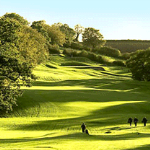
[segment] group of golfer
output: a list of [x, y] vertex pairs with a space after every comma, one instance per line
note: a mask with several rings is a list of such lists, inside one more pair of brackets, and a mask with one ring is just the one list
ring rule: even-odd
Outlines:
[[[129, 122], [131, 127], [133, 120], [136, 128], [138, 121], [138, 120], [135, 116], [134, 120], [131, 118], [128, 119], [128, 124]], [[147, 122], [148, 121], [146, 117], [144, 117], [142, 121], [142, 124], [143, 122], [145, 127]]]
[[[130, 117], [128, 120], [128, 124], [129, 122], [131, 127], [133, 120], [136, 128], [138, 121], [138, 119], [136, 117], [133, 119]], [[85, 123], [82, 123], [81, 128], [83, 133], [85, 133], [89, 135], [89, 133], [87, 129], [86, 130], [86, 126]], [[142, 121], [142, 124], [143, 122], [145, 127], [148, 120], [147, 120], [145, 116]]]

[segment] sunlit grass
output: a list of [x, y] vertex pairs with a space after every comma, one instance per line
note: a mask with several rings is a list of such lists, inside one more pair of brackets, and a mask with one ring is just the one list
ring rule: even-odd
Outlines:
[[[56, 56], [52, 58], [51, 62], [49, 63], [49, 67], [43, 64], [37, 67], [34, 72], [38, 77], [38, 79], [31, 88], [23, 87], [21, 88], [25, 90], [23, 96], [18, 101], [18, 106], [13, 110], [15, 111], [5, 116], [8, 118], [0, 118], [0, 149], [37, 149], [44, 150], [48, 149], [71, 150], [149, 150], [150, 146], [150, 126], [149, 122], [145, 128], [141, 122], [142, 118], [146, 116], [149, 120], [150, 108], [150, 96], [149, 91], [150, 83], [134, 81], [130, 78], [130, 74], [126, 68], [118, 67], [113, 67], [103, 66], [107, 72], [112, 74], [104, 74], [100, 70], [88, 69], [80, 69], [72, 67], [63, 67], [58, 63], [68, 61], [68, 59]], [[139, 119], [138, 126], [134, 128], [134, 124], [130, 127], [127, 121], [129, 117], [136, 117]], [[84, 121], [91, 136], [81, 133], [81, 125]], [[91, 63], [94, 67], [97, 64]], [[124, 76], [128, 74], [128, 78]]]

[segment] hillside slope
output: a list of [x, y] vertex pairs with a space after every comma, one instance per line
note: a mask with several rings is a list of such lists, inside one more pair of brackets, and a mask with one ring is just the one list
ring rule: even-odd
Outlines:
[[121, 52], [122, 53], [124, 53], [129, 52], [129, 53], [133, 52], [137, 50], [146, 49], [150, 47], [150, 41], [148, 40], [106, 40], [106, 42], [105, 46], [110, 46], [110, 47], [119, 49]]
[[[109, 67], [100, 65], [90, 61], [79, 58], [78, 62], [95, 67], [103, 67], [106, 71], [97, 70], [83, 66], [61, 66], [61, 63], [68, 63], [72, 59], [58, 56], [51, 57], [51, 61], [36, 67], [33, 73], [38, 76], [38, 80], [34, 82], [32, 88], [21, 87], [25, 89], [23, 97], [19, 98], [18, 103], [18, 107], [16, 107], [12, 113], [7, 116], [9, 118], [2, 118], [0, 124], [0, 131], [4, 136], [0, 136], [0, 147], [5, 148], [46, 149], [75, 150], [73, 149], [84, 150], [88, 149], [95, 150], [101, 149], [103, 150], [112, 149], [110, 150], [137, 149], [141, 147], [149, 147], [150, 138], [149, 137], [150, 132], [149, 123], [147, 127], [143, 128], [143, 124], [141, 122], [142, 118], [146, 116], [149, 121], [150, 107], [150, 96], [149, 91], [150, 83], [135, 81], [131, 80], [131, 75], [126, 68], [113, 66]], [[138, 117], [139, 121], [137, 128], [131, 127], [127, 124], [127, 119], [130, 117]], [[91, 136], [81, 133], [81, 125], [84, 121]]]

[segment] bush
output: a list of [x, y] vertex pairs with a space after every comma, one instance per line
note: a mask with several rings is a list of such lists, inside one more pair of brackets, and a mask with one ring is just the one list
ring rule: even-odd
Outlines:
[[79, 52], [74, 50], [64, 50], [63, 53], [64, 54], [70, 57], [75, 57], [79, 56]]
[[71, 43], [71, 46], [69, 46], [73, 49], [76, 49], [83, 50], [83, 45], [81, 43], [77, 42], [75, 42]]
[[121, 66], [125, 66], [125, 63], [123, 61], [117, 60], [119, 61], [113, 61], [112, 64], [114, 65]]
[[63, 47], [68, 48], [72, 47], [71, 46], [71, 43], [65, 43], [64, 42]]
[[129, 59], [130, 57], [130, 53], [126, 53], [122, 54], [120, 58], [124, 59], [125, 60]]
[[66, 48], [63, 52], [63, 54], [71, 57], [71, 51], [70, 50], [66, 50]]
[[84, 50], [80, 52], [79, 55], [79, 56], [84, 57], [88, 57], [88, 52]]
[[93, 52], [97, 52], [95, 53], [106, 55], [106, 56], [117, 57], [117, 58], [121, 56], [121, 52], [117, 49], [109, 47], [99, 47], [101, 48], [94, 49]]
[[87, 57], [91, 60], [93, 61], [97, 61], [97, 55], [93, 53], [89, 52]]
[[91, 48], [88, 47], [84, 45], [83, 48], [83, 50], [90, 51], [91, 51]]
[[79, 52], [77, 51], [72, 51], [71, 54], [74, 58], [75, 57], [79, 56]]
[[49, 53], [52, 54], [60, 54], [59, 46], [55, 45], [49, 45], [48, 50], [49, 48]]
[[71, 57], [84, 57], [90, 59], [92, 61], [93, 61], [104, 64], [111, 65], [125, 66], [124, 62], [123, 61], [119, 61], [109, 62], [109, 60], [102, 56], [94, 53], [92, 52], [88, 52], [84, 50], [80, 52], [79, 52], [75, 50], [65, 50], [64, 49], [63, 54], [68, 56]]
[[100, 55], [98, 55], [97, 58], [97, 62], [102, 63], [106, 62], [105, 61], [105, 59]]

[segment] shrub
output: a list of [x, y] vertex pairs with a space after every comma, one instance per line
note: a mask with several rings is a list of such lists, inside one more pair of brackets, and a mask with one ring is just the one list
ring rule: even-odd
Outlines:
[[79, 55], [79, 52], [74, 50], [75, 51], [71, 51], [71, 56], [76, 57]]
[[116, 57], [120, 57], [121, 56], [121, 52], [117, 49], [109, 47], [99, 47], [101, 48], [94, 49], [93, 52], [95, 52], [99, 54], [102, 54], [108, 56]]
[[97, 58], [97, 62], [102, 63], [106, 62], [105, 61], [105, 59], [100, 55], [98, 55]]
[[71, 43], [71, 46], [69, 46], [73, 49], [76, 49], [83, 50], [83, 45], [81, 43], [77, 42], [75, 42]]
[[91, 60], [93, 61], [97, 61], [97, 55], [91, 52], [89, 52], [87, 57]]
[[84, 50], [80, 52], [79, 55], [79, 56], [83, 57], [87, 57], [88, 56], [88, 52]]
[[64, 42], [63, 47], [70, 48], [71, 47], [71, 43], [65, 43]]
[[71, 57], [71, 51], [70, 50], [66, 50], [66, 48], [63, 52], [63, 54]]
[[90, 51], [91, 51], [91, 48], [87, 46], [84, 45], [83, 48], [83, 50]]
[[125, 60], [129, 59], [131, 54], [129, 53], [125, 53], [121, 55], [121, 58]]
[[49, 53], [52, 54], [60, 54], [59, 46], [55, 45], [49, 45], [48, 50], [49, 48]]
[[114, 65], [121, 66], [125, 66], [125, 63], [123, 61], [119, 60], [115, 61], [113, 61], [112, 64]]
[[74, 50], [64, 50], [63, 53], [64, 54], [70, 57], [74, 57], [79, 56], [79, 52]]

